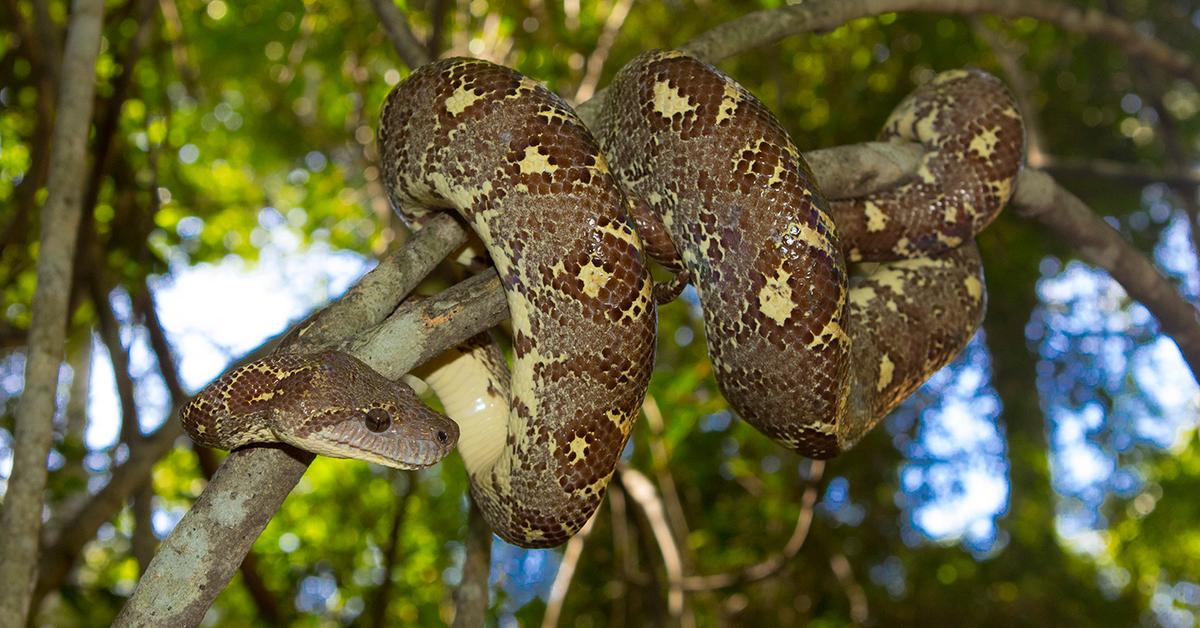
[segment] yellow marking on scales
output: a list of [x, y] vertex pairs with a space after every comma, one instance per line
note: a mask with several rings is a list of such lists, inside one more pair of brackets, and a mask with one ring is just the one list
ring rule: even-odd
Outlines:
[[783, 175], [786, 171], [784, 161], [780, 160], [776, 162], [770, 178], [766, 185], [771, 186], [783, 182]]
[[999, 142], [999, 132], [1000, 128], [998, 126], [985, 129], [973, 137], [969, 146], [969, 150], [974, 151], [984, 159], [988, 159], [992, 157]]
[[556, 120], [561, 123], [569, 123], [574, 122], [567, 112], [555, 107], [544, 107], [539, 110], [536, 115], [544, 117], [547, 119], [547, 123], [554, 123]]
[[276, 390], [269, 390], [254, 396], [246, 400], [251, 403], [260, 402], [264, 402], [269, 401], [276, 396]]
[[888, 220], [888, 216], [883, 212], [879, 205], [871, 201], [866, 201], [865, 206], [865, 214], [867, 218], [867, 228], [868, 232], [874, 232], [881, 231], [886, 228]]
[[955, 69], [942, 72], [935, 76], [931, 83], [934, 85], [939, 85], [963, 78], [967, 77], [970, 73], [966, 70], [960, 69]]
[[598, 171], [606, 174], [610, 172], [609, 164], [603, 153], [598, 152], [593, 155], [595, 163], [593, 167]]
[[849, 291], [849, 300], [852, 307], [861, 308], [866, 306], [877, 297], [876, 291], [872, 288], [868, 286], [864, 286], [853, 289]]
[[784, 243], [789, 245], [797, 240], [823, 251], [834, 251], [837, 249], [833, 245], [828, 236], [805, 224], [793, 222], [788, 224], [787, 228], [783, 236]]
[[939, 242], [946, 245], [951, 248], [956, 247], [962, 244], [962, 238], [957, 236], [950, 236], [940, 232], [936, 232], [936, 236]]
[[741, 93], [732, 82], [727, 80], [724, 85], [722, 100], [719, 106], [717, 115], [714, 123], [719, 124], [726, 120], [733, 118], [739, 105], [743, 98]]
[[[959, 206], [951, 202], [942, 202], [943, 218], [944, 223], [952, 224], [957, 221]], [[977, 214], [977, 209], [970, 201], [963, 200], [961, 207], [963, 213], [967, 216], [973, 216]], [[941, 200], [949, 200], [942, 196]]]
[[629, 228], [624, 222], [618, 221], [614, 221], [602, 226], [595, 227], [602, 234], [607, 234], [612, 236], [621, 241], [636, 244], [638, 249], [641, 250], [641, 242], [635, 231]]
[[581, 266], [579, 271], [576, 276], [582, 284], [582, 291], [590, 297], [596, 298], [600, 292], [612, 278], [612, 274], [610, 273], [601, 266], [594, 264], [591, 260], [586, 264]]
[[895, 365], [888, 354], [884, 353], [880, 360], [879, 369], [879, 374], [876, 386], [876, 391], [881, 392], [891, 384], [894, 375]]
[[970, 298], [976, 301], [980, 300], [983, 294], [983, 286], [980, 280], [975, 275], [969, 275], [964, 280], [964, 286]]
[[442, 172], [434, 171], [429, 173], [428, 178], [433, 185], [433, 191], [457, 208], [467, 208], [472, 206], [477, 199], [489, 195], [493, 189], [490, 181], [484, 181], [480, 187], [475, 188], [463, 186], [453, 182]]
[[587, 439], [581, 436], [576, 436], [569, 445], [570, 455], [569, 464], [577, 464], [584, 460], [588, 449]]
[[550, 163], [549, 159], [549, 155], [541, 152], [541, 145], [526, 146], [523, 158], [518, 164], [520, 172], [524, 174], [552, 173], [559, 169], [557, 165]]
[[930, 151], [925, 154], [922, 159], [916, 172], [917, 175], [923, 183], [930, 184], [934, 184], [938, 182], [937, 178], [932, 172], [929, 165], [938, 154], [937, 151]]
[[459, 115], [469, 107], [483, 98], [482, 94], [477, 94], [474, 89], [467, 89], [460, 86], [444, 103], [446, 110], [453, 116]]
[[631, 426], [630, 415], [613, 409], [610, 409], [605, 412], [605, 416], [623, 433], [627, 433]]
[[990, 181], [988, 184], [991, 189], [1005, 202], [1011, 198], [1013, 178], [1006, 178], [996, 181]]
[[[904, 295], [906, 286], [908, 285], [909, 275], [908, 269], [902, 266], [903, 262], [895, 262], [888, 264], [872, 275], [871, 280], [878, 285], [887, 288], [897, 295]], [[921, 261], [925, 258], [918, 258], [914, 260], [905, 260], [908, 261]]]
[[792, 297], [792, 290], [788, 281], [791, 276], [789, 272], [780, 267], [774, 277], [768, 277], [758, 296], [759, 310], [781, 326], [791, 315], [796, 306]]
[[849, 336], [836, 318], [832, 318], [826, 322], [822, 329], [806, 347], [809, 350], [822, 348], [826, 347], [836, 341], [840, 341], [845, 344], [849, 344]]
[[655, 82], [653, 100], [654, 110], [666, 118], [670, 118], [677, 114], [687, 115], [697, 109], [697, 105], [692, 104], [690, 97], [684, 95], [676, 88], [670, 85], [669, 81], [663, 81]]

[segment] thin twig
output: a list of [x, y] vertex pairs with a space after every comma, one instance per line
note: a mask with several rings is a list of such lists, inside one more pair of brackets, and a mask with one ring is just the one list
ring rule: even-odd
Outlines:
[[659, 548], [668, 581], [668, 611], [673, 622], [682, 623], [684, 618], [684, 597], [682, 560], [678, 545], [665, 518], [662, 502], [652, 482], [637, 470], [622, 464], [618, 469], [621, 481], [628, 495], [640, 509], [650, 525], [652, 533]]
[[[689, 538], [690, 532], [675, 480], [671, 473], [670, 456], [663, 438], [665, 423], [661, 410], [654, 396], [648, 392], [642, 406], [642, 411], [646, 419], [650, 436], [648, 440], [651, 457], [657, 483], [661, 488], [667, 518], [676, 539], [685, 540]], [[694, 566], [694, 561], [687, 546], [683, 544], [681, 555], [684, 571], [691, 570]]]
[[803, 547], [811, 528], [818, 492], [818, 484], [824, 471], [825, 461], [812, 461], [808, 483], [801, 500], [801, 509], [796, 521], [792, 534], [782, 550], [778, 554], [760, 562], [738, 570], [703, 576], [688, 576], [683, 579], [683, 589], [690, 591], [711, 590], [764, 580], [783, 572]]
[[634, 0], [616, 0], [607, 17], [594, 47], [585, 62], [584, 69], [584, 75], [573, 97], [572, 102], [582, 102], [591, 98], [599, 82], [603, 68], [618, 34], [632, 6]]
[[751, 49], [765, 46], [791, 35], [832, 30], [852, 20], [892, 12], [926, 12], [969, 15], [994, 15], [1011, 18], [1031, 18], [1052, 24], [1064, 30], [1099, 37], [1117, 46], [1128, 54], [1144, 58], [1149, 62], [1190, 81], [1200, 88], [1200, 70], [1190, 54], [1173, 48], [1129, 23], [1098, 10], [1051, 0], [811, 0], [805, 3], [755, 12], [719, 25], [685, 44], [682, 48], [709, 61], [722, 60]]
[[1045, 171], [1056, 176], [1079, 176], [1090, 177], [1109, 181], [1116, 180], [1138, 185], [1161, 183], [1186, 189], [1193, 194], [1200, 186], [1200, 169], [1170, 167], [1162, 168], [1098, 158], [1078, 158], [1049, 155], [1043, 153], [1039, 159], [1030, 159], [1028, 165]]
[[869, 609], [866, 594], [862, 587], [854, 577], [851, 565], [845, 555], [839, 552], [830, 556], [830, 566], [847, 598], [850, 605], [850, 619], [858, 625], [864, 625], [869, 620]]
[[382, 24], [389, 39], [401, 60], [407, 65], [410, 70], [414, 70], [430, 61], [430, 54], [413, 33], [404, 15], [395, 5], [392, 0], [370, 0], [377, 16]]

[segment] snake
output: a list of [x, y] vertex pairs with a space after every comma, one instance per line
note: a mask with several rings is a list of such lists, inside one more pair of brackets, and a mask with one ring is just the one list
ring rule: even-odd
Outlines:
[[[539, 83], [509, 68], [476, 59], [443, 59], [418, 68], [390, 92], [380, 113], [379, 152], [385, 190], [395, 210], [415, 229], [435, 211], [453, 211], [483, 243], [504, 287], [512, 329], [512, 365], [486, 333], [453, 348], [415, 374], [439, 396], [449, 419], [420, 405], [413, 388], [366, 373], [370, 368], [336, 349], [306, 356], [272, 356], [233, 371], [202, 391], [182, 413], [185, 428], [198, 442], [223, 447], [279, 440], [316, 452], [405, 468], [431, 465], [457, 446], [470, 479], [472, 496], [497, 536], [523, 547], [557, 546], [580, 530], [598, 508], [628, 441], [649, 383], [655, 352], [656, 303], [676, 294], [650, 277], [651, 259], [676, 273], [675, 285], [694, 285], [718, 387], [738, 415], [771, 439], [805, 456], [828, 459], [853, 445], [906, 396], [963, 349], [981, 323], [987, 295], [975, 237], [1007, 203], [1023, 157], [1023, 127], [1012, 98], [999, 80], [977, 69], [941, 72], [902, 101], [884, 124], [880, 141], [919, 142], [926, 150], [915, 175], [889, 188], [855, 199], [826, 200], [787, 131], [756, 97], [718, 69], [679, 50], [640, 54], [617, 73], [591, 130], [564, 100]], [[370, 414], [380, 408], [390, 417], [387, 431], [374, 430]], [[379, 435], [407, 439], [407, 445], [375, 442]]]

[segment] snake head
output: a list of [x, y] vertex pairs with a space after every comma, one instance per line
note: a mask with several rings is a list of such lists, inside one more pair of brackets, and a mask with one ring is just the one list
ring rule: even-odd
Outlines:
[[184, 428], [201, 444], [230, 449], [251, 443], [282, 442], [318, 454], [334, 457], [360, 459], [396, 468], [409, 469], [431, 466], [444, 458], [457, 443], [460, 429], [453, 421], [423, 405], [409, 385], [387, 379], [356, 358], [336, 350], [306, 354], [277, 354], [231, 371], [196, 396], [182, 413]]
[[356, 358], [342, 352], [326, 351], [306, 356], [313, 367], [297, 374], [294, 384], [286, 377], [280, 380], [279, 389], [286, 391], [277, 397], [268, 419], [272, 430], [280, 440], [314, 453], [334, 457], [360, 459], [395, 468], [410, 469], [431, 466], [444, 458], [457, 443], [459, 432], [457, 423], [425, 406], [408, 385], [387, 379]]

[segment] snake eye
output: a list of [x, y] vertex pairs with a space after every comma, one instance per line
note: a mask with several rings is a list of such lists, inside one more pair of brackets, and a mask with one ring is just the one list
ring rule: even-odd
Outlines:
[[385, 410], [381, 408], [371, 408], [365, 415], [364, 421], [368, 430], [378, 433], [387, 430], [391, 425], [392, 419], [390, 414]]

